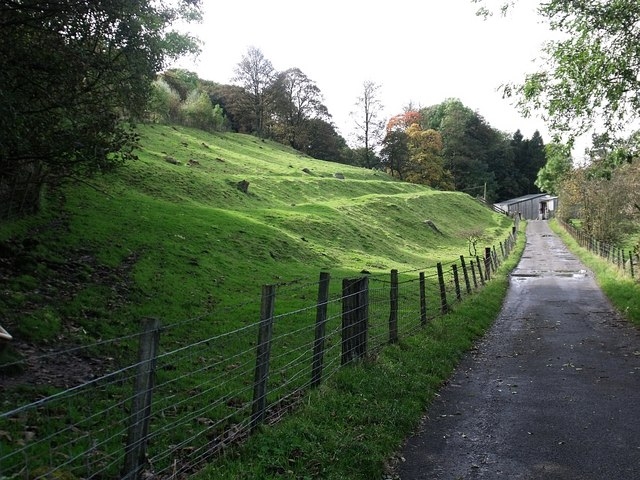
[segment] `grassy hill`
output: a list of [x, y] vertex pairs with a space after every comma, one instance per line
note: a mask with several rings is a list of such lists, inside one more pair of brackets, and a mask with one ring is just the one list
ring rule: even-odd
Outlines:
[[[319, 271], [329, 271], [334, 279], [358, 276], [366, 270], [372, 278], [387, 279], [391, 269], [399, 269], [401, 281], [440, 262], [449, 263], [468, 253], [470, 238], [479, 239], [478, 248], [495, 244], [510, 234], [512, 222], [461, 193], [439, 191], [394, 180], [382, 172], [314, 160], [282, 146], [247, 135], [206, 133], [186, 128], [142, 126], [139, 159], [115, 172], [66, 188], [59, 196], [47, 198], [41, 215], [0, 225], [0, 322], [16, 339], [0, 356], [4, 406], [6, 411], [99, 375], [135, 362], [136, 335], [142, 317], [155, 317], [168, 327], [162, 333], [164, 351], [185, 351], [185, 358], [163, 360], [156, 380], [164, 386], [153, 408], [161, 436], [152, 442], [156, 456], [183, 441], [182, 433], [195, 436], [211, 433], [208, 421], [221, 414], [220, 429], [234, 429], [250, 402], [256, 332], [242, 328], [259, 320], [261, 285], [276, 284], [289, 295], [278, 296], [277, 313], [294, 311], [313, 304]], [[315, 400], [300, 410], [302, 423], [287, 422], [248, 444], [247, 456], [229, 456], [201, 478], [280, 478], [282, 471], [296, 470], [295, 478], [306, 478], [311, 460], [316, 478], [373, 478], [401, 439], [415, 425], [428, 401], [451, 370], [456, 360], [494, 318], [506, 288], [504, 277], [456, 308], [454, 314], [429, 323], [423, 334], [386, 349], [375, 363], [342, 370], [314, 392]], [[96, 428], [100, 431], [122, 428], [122, 414], [129, 408], [130, 379], [114, 385], [89, 389], [46, 409], [55, 415], [40, 415], [37, 408], [0, 423], [0, 456], [19, 447], [24, 428], [36, 429], [35, 441], [25, 447], [24, 462], [32, 469], [51, 454], [46, 435]], [[281, 350], [275, 363], [284, 366], [285, 376], [271, 382], [278, 386], [301, 374], [299, 383], [307, 382], [305, 372], [286, 367], [307, 343], [314, 324], [305, 325], [303, 336], [298, 318], [280, 320]], [[111, 462], [105, 472], [117, 471], [123, 434], [112, 434], [101, 444], [100, 461]], [[21, 372], [2, 367], [2, 363], [43, 353], [49, 355], [43, 366]], [[386, 309], [378, 308], [376, 334], [385, 343]], [[50, 356], [78, 345], [92, 345], [81, 354]], [[234, 330], [239, 333], [216, 344], [206, 339]], [[436, 289], [430, 289], [430, 308], [438, 308]], [[388, 290], [380, 288], [377, 296], [388, 298]], [[13, 465], [19, 472], [23, 455]], [[341, 282], [331, 282], [335, 293]]]
[[[240, 134], [211, 134], [181, 127], [143, 126], [139, 159], [119, 171], [64, 190], [64, 202], [48, 201], [41, 216], [0, 226], [1, 258], [9, 288], [4, 292], [1, 308], [4, 326], [18, 337], [50, 340], [82, 328], [91, 339], [127, 331], [131, 319], [155, 315], [170, 323], [209, 311], [214, 306], [240, 304], [259, 295], [261, 285], [317, 277], [319, 270], [329, 270], [335, 276], [353, 275], [365, 269], [373, 274], [396, 269], [404, 271], [433, 265], [437, 261], [453, 260], [467, 252], [469, 235], [482, 237], [481, 247], [506, 237], [511, 227], [509, 220], [481, 206], [466, 194], [439, 191], [394, 180], [384, 173], [311, 159], [281, 145]], [[245, 194], [236, 185], [243, 180], [250, 184]], [[424, 224], [431, 219], [442, 234]]]

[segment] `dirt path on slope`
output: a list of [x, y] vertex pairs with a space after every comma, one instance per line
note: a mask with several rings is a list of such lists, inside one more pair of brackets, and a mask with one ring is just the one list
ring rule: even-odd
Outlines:
[[408, 439], [396, 472], [401, 480], [434, 479], [498, 479], [627, 480], [640, 479], [640, 332], [619, 317], [596, 284], [590, 271], [570, 253], [544, 221], [533, 221], [527, 225], [527, 245], [519, 265], [512, 273], [509, 291], [499, 318], [475, 351], [466, 357], [433, 404], [416, 435]]

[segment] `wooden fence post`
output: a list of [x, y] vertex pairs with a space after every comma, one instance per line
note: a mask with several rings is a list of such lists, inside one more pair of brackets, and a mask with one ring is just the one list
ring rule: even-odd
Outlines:
[[629, 251], [629, 260], [631, 276], [633, 278], [635, 278], [634, 272], [634, 268], [633, 257], [632, 251]]
[[455, 265], [452, 265], [452, 269], [454, 280], [455, 291], [457, 300], [460, 301], [462, 297], [461, 296], [461, 292], [459, 279], [457, 265], [453, 264]]
[[322, 377], [326, 324], [329, 293], [330, 274], [327, 272], [321, 272], [319, 282], [316, 315], [315, 334], [313, 354], [311, 388], [317, 387], [321, 383]]
[[423, 326], [427, 324], [427, 313], [426, 290], [426, 286], [425, 275], [424, 271], [419, 273], [420, 297], [420, 313], [421, 323]]
[[461, 267], [463, 271], [463, 273], [467, 294], [470, 294], [471, 292], [470, 280], [469, 277], [466, 264], [465, 259], [463, 255], [460, 255]]
[[132, 399], [131, 412], [129, 423], [122, 478], [128, 480], [135, 480], [139, 478], [145, 463], [148, 431], [151, 414], [153, 389], [155, 382], [155, 374], [160, 335], [160, 323], [158, 319], [152, 318], [144, 318], [141, 323], [141, 334], [139, 338], [138, 362], [134, 385], [134, 393]]
[[343, 365], [357, 359], [364, 358], [367, 352], [368, 320], [368, 277], [363, 277], [358, 279], [343, 279], [342, 288], [342, 349], [341, 364]]
[[492, 258], [491, 248], [489, 247], [485, 247], [485, 278], [486, 280], [490, 280], [491, 276], [492, 262]]
[[504, 261], [505, 257], [506, 259], [505, 248], [502, 241], [499, 242], [501, 251], [502, 258]]
[[446, 295], [446, 290], [445, 285], [442, 264], [437, 262], [437, 269], [439, 285], [440, 290], [441, 306], [441, 313], [445, 315], [448, 311], [448, 305]]
[[485, 276], [482, 269], [480, 258], [477, 255], [476, 257], [476, 261], [478, 269], [480, 281], [481, 281], [481, 285], [484, 286], [485, 284]]
[[493, 271], [496, 272], [501, 262], [498, 257], [495, 245], [493, 245], [492, 256], [492, 258], [494, 269]]
[[262, 289], [261, 312], [261, 317], [259, 325], [257, 350], [256, 351], [256, 364], [254, 380], [254, 387], [251, 423], [250, 427], [253, 432], [263, 421], [266, 415], [267, 386], [269, 374], [269, 368], [271, 345], [273, 331], [276, 285], [264, 285]]
[[391, 272], [390, 304], [389, 327], [389, 343], [397, 343], [398, 339], [398, 270], [394, 268]]
[[477, 281], [475, 268], [473, 260], [473, 258], [470, 262], [470, 263], [472, 274], [473, 281], [474, 285], [474, 289], [477, 289], [478, 287], [478, 283]]

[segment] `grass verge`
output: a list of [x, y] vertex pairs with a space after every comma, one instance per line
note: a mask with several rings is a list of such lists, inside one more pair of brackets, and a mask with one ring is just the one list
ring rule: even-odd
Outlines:
[[509, 273], [517, 264], [524, 248], [525, 238], [521, 233], [514, 253], [500, 268], [494, 279], [482, 290], [457, 306], [451, 314], [435, 319], [416, 335], [401, 339], [400, 343], [383, 348], [374, 359], [341, 370], [311, 394], [298, 410], [276, 425], [264, 426], [242, 446], [230, 450], [220, 459], [193, 477], [199, 479], [233, 478], [238, 479], [312, 478], [335, 479], [379, 479], [388, 469], [389, 461], [407, 436], [416, 428], [426, 409], [441, 386], [450, 376], [462, 356], [488, 328], [498, 315], [507, 291]]
[[583, 248], [554, 220], [550, 222], [552, 230], [557, 233], [570, 250], [594, 273], [597, 283], [617, 310], [636, 326], [640, 327], [640, 283], [624, 274], [614, 265]]

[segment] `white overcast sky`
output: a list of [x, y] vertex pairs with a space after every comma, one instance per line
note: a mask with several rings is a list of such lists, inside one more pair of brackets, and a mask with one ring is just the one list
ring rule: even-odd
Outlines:
[[538, 129], [547, 143], [550, 139], [544, 122], [538, 118], [523, 119], [509, 100], [504, 100], [498, 89], [503, 83], [523, 80], [525, 73], [535, 71], [534, 59], [540, 58], [542, 43], [552, 37], [535, 12], [536, 0], [520, 0], [515, 10], [506, 19], [498, 15], [485, 21], [475, 15], [478, 6], [468, 0], [396, 0], [381, 2], [369, 0], [325, 0], [317, 3], [298, 0], [244, 0], [225, 2], [204, 1], [203, 23], [190, 25], [187, 29], [203, 41], [202, 53], [197, 60], [182, 60], [178, 66], [196, 72], [200, 78], [230, 84], [236, 66], [251, 45], [259, 48], [277, 71], [297, 67], [317, 84], [324, 96], [325, 102], [341, 134], [348, 139], [354, 126], [350, 114], [366, 80], [382, 85], [379, 91], [385, 118], [401, 112], [410, 102], [419, 107], [434, 105], [454, 96], [484, 117], [492, 127], [510, 133], [519, 129], [528, 138]]

